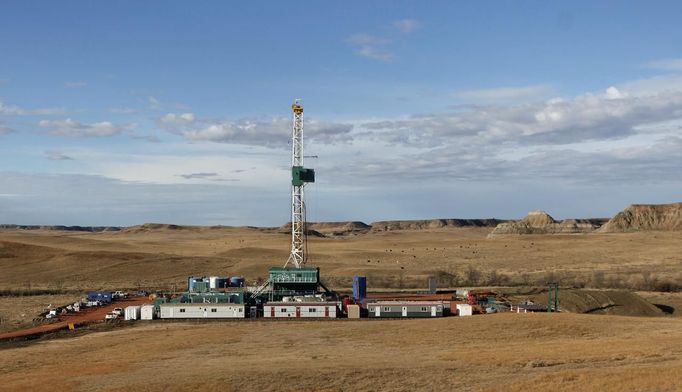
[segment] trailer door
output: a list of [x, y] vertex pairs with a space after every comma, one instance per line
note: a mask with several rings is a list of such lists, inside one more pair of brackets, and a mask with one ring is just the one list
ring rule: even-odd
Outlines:
[[407, 306], [403, 306], [402, 309], [402, 315], [403, 317], [407, 317]]
[[436, 306], [432, 306], [431, 309], [431, 315], [432, 317], [436, 317], [437, 315], [437, 311]]
[[376, 306], [375, 309], [375, 315], [376, 317], [380, 317], [380, 306]]

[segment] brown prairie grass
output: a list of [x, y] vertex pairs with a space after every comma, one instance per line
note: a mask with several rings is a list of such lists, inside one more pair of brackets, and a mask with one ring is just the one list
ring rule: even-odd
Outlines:
[[252, 391], [449, 391], [453, 390], [524, 391], [545, 389], [625, 391], [646, 390], [679, 390], [682, 386], [682, 320], [675, 318], [639, 318], [561, 314], [500, 314], [495, 315], [425, 320], [354, 320], [285, 322], [239, 321], [206, 323], [166, 322], [140, 323], [135, 327], [43, 342], [23, 347], [7, 348], [0, 351], [0, 376], [5, 390], [25, 390], [39, 388], [50, 378], [53, 390], [140, 390], [153, 391], [194, 389]]

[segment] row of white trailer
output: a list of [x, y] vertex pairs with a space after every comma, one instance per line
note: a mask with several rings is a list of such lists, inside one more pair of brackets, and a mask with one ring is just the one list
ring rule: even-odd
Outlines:
[[[125, 320], [151, 320], [156, 318], [167, 319], [205, 319], [228, 318], [247, 318], [247, 305], [226, 303], [165, 303], [158, 306], [158, 314], [155, 310], [154, 305], [130, 306], [125, 309]], [[367, 304], [367, 315], [371, 318], [440, 317], [445, 315], [445, 303], [441, 301], [408, 302], [404, 301], [379, 301]], [[269, 302], [263, 305], [263, 317], [268, 318], [337, 318], [339, 314], [339, 302]], [[467, 304], [457, 304], [457, 315], [462, 316], [472, 316], [472, 306]], [[358, 305], [349, 305], [349, 318], [360, 318], [360, 311]]]
[[151, 320], [155, 318], [154, 305], [143, 305], [139, 306], [129, 306], [124, 309], [124, 320]]

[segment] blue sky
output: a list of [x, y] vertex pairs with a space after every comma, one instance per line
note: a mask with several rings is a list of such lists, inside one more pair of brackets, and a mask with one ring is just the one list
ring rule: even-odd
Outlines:
[[682, 142], [682, 28], [678, 27], [682, 6], [677, 2], [509, 2], [471, 3], [449, 2], [224, 2], [134, 1], [57, 3], [45, 1], [4, 3], [0, 25], [0, 223], [35, 224], [128, 225], [154, 221], [186, 224], [279, 225], [288, 220], [290, 102], [302, 97], [306, 109], [306, 152], [320, 157], [307, 163], [317, 169], [318, 182], [307, 189], [310, 220], [373, 220], [451, 217], [521, 217], [530, 209], [544, 209], [556, 217], [609, 216], [629, 204], [680, 201]]

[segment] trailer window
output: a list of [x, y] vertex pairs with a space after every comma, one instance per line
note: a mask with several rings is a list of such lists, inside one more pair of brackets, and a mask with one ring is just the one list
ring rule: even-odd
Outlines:
[[179, 311], [182, 313], [186, 312], [185, 311], [184, 307], [183, 309], [182, 307]]
[[421, 307], [421, 311], [424, 312], [428, 311], [428, 307]]
[[280, 312], [285, 313], [287, 312], [287, 309], [286, 308], [282, 308], [281, 307]]
[[316, 312], [318, 310], [315, 308], [310, 308], [308, 309], [310, 313]]
[[212, 308], [211, 311], [212, 312], [214, 313], [218, 311], [217, 310], [216, 308]]
[[388, 312], [390, 311], [390, 307], [385, 307], [384, 306], [383, 311]]

